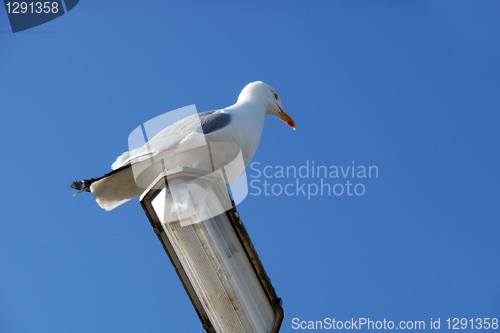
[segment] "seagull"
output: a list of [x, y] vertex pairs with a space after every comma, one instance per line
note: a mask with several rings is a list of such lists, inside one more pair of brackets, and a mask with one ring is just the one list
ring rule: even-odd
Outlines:
[[[164, 170], [184, 166], [207, 171], [214, 171], [231, 163], [239, 156], [242, 160], [242, 169], [246, 168], [256, 151], [260, 141], [266, 115], [276, 116], [295, 130], [295, 124], [291, 117], [283, 111], [281, 99], [276, 90], [262, 81], [256, 81], [245, 86], [238, 98], [236, 104], [223, 109], [194, 114], [178, 121], [163, 129], [142, 146], [122, 154], [112, 165], [113, 170], [101, 177], [75, 181], [69, 186], [79, 191], [75, 195], [85, 191], [92, 193], [100, 207], [109, 211], [142, 194], [152, 181]], [[229, 186], [238, 178], [238, 174], [227, 181]], [[149, 171], [140, 173], [143, 169]]]

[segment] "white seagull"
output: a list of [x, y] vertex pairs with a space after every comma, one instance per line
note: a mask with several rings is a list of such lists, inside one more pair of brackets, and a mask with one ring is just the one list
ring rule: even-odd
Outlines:
[[[74, 182], [69, 185], [80, 192], [87, 191], [92, 193], [100, 207], [109, 211], [136, 197], [140, 196], [151, 181], [165, 169], [172, 169], [179, 166], [184, 166], [209, 171], [214, 171], [231, 163], [238, 155], [243, 158], [245, 169], [256, 152], [264, 125], [265, 115], [274, 115], [295, 129], [295, 123], [282, 109], [281, 99], [276, 90], [263, 82], [257, 81], [249, 84], [242, 90], [235, 104], [224, 109], [204, 112], [187, 117], [163, 129], [143, 146], [124, 153], [112, 164], [112, 171], [99, 178], [93, 178]], [[138, 170], [145, 170], [152, 171], [144, 174], [154, 175], [141, 180]], [[230, 185], [238, 177], [232, 177], [229, 181]], [[209, 149], [207, 154], [207, 145]]]

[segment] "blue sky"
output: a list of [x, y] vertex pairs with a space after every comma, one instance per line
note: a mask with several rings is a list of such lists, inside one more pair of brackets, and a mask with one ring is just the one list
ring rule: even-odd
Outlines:
[[[328, 166], [378, 166], [378, 179], [323, 179], [330, 184], [362, 183], [366, 190], [363, 195], [317, 195], [309, 199], [303, 195], [250, 195], [237, 208], [286, 311], [281, 332], [294, 332], [292, 318], [306, 321], [333, 318], [344, 321], [362, 317], [374, 320], [415, 321], [441, 318], [442, 331], [448, 318], [500, 318], [499, 184], [500, 120], [500, 3], [495, 1], [469, 2], [464, 1], [280, 2], [122, 2], [81, 1], [71, 12], [41, 26], [12, 35], [5, 10], [0, 10], [0, 88], [2, 167], [0, 200], [0, 332], [202, 332], [199, 320], [137, 200], [105, 213], [86, 192], [74, 198], [69, 182], [102, 175], [127, 147], [127, 136], [137, 126], [159, 114], [195, 103], [199, 112], [230, 106], [247, 83], [261, 79], [279, 91], [285, 109], [298, 126], [295, 132], [276, 118], [268, 117], [255, 161], [263, 166], [300, 166], [311, 163]], [[283, 187], [297, 179], [271, 177], [267, 182]], [[249, 170], [249, 180], [267, 180], [254, 171]], [[318, 184], [319, 179], [299, 178], [300, 183]]]

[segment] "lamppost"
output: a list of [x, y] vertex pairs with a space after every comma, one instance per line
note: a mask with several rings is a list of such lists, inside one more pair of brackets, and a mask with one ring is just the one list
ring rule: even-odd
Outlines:
[[141, 196], [140, 202], [153, 228], [169, 257], [206, 331], [212, 333], [234, 333], [238, 332], [273, 333], [279, 331], [284, 315], [280, 297], [278, 298], [236, 209], [230, 198], [222, 176], [216, 172], [210, 173], [196, 169], [180, 167], [179, 168], [162, 172]]

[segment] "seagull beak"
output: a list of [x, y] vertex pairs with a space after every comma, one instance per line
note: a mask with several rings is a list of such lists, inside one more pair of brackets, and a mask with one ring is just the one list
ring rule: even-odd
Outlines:
[[295, 124], [293, 120], [288, 114], [284, 112], [282, 108], [276, 103], [279, 109], [278, 118], [282, 120], [295, 130], [296, 128]]

